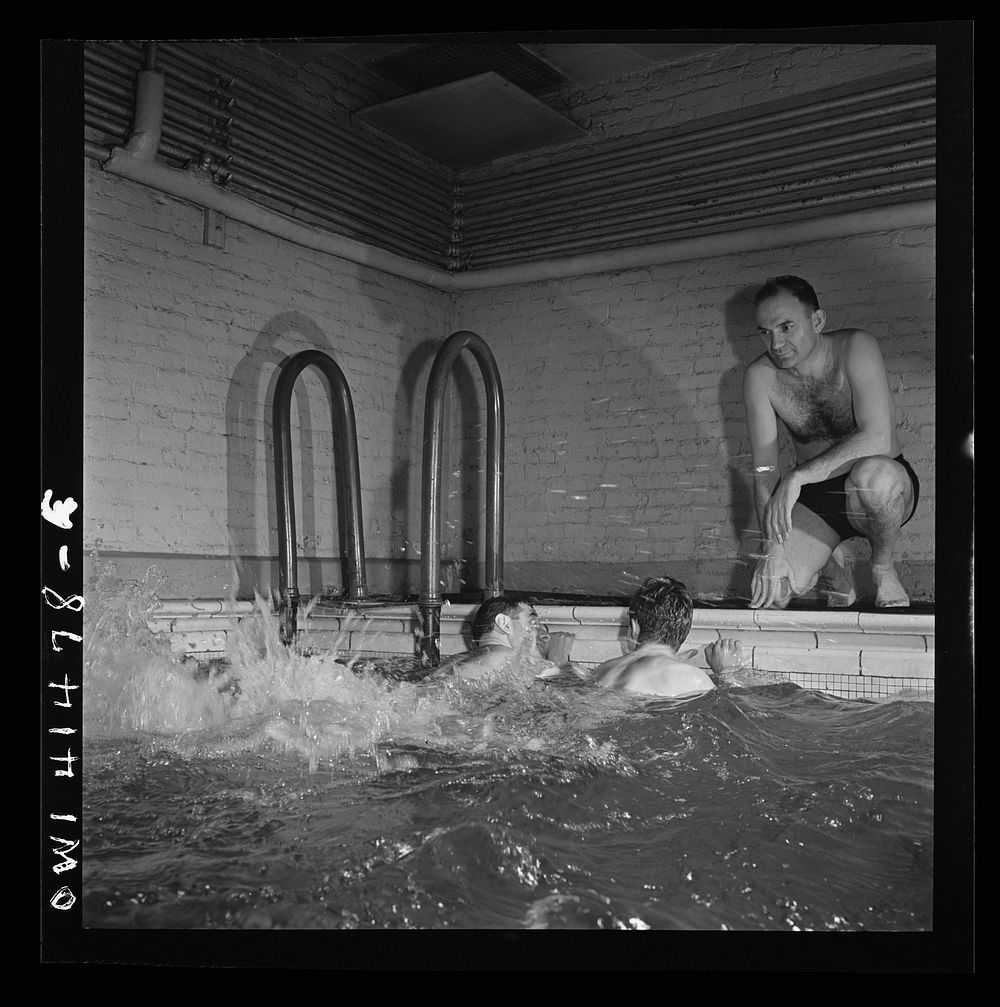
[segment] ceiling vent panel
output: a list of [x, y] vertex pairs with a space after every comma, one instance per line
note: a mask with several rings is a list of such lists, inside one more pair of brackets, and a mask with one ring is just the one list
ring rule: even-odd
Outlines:
[[517, 44], [474, 44], [417, 45], [372, 61], [370, 68], [408, 93], [425, 90], [486, 73], [495, 73], [533, 95], [563, 83], [566, 78], [549, 64]]
[[499, 157], [577, 139], [587, 134], [581, 127], [496, 72], [486, 72], [470, 78], [458, 80], [362, 109], [355, 113], [357, 118], [443, 164], [456, 169], [483, 163]]

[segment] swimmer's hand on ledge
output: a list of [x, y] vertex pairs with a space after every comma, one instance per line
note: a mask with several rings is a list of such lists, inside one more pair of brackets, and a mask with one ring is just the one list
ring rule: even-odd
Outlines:
[[563, 632], [556, 632], [538, 636], [538, 650], [547, 660], [560, 667], [569, 663], [570, 655], [575, 638], [574, 634]]
[[747, 669], [747, 664], [741, 641], [725, 638], [706, 646], [705, 651], [705, 658], [712, 671], [719, 676], [730, 674]]

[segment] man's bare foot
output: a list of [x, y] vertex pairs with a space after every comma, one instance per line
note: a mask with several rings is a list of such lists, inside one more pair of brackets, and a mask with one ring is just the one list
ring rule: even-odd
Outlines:
[[872, 576], [876, 591], [876, 608], [904, 608], [910, 606], [910, 599], [901, 584], [892, 565], [884, 566], [872, 565]]
[[817, 588], [821, 594], [826, 594], [827, 606], [831, 608], [846, 608], [856, 603], [857, 596], [852, 572], [847, 565], [842, 549], [839, 545], [834, 551], [821, 573], [817, 583]]

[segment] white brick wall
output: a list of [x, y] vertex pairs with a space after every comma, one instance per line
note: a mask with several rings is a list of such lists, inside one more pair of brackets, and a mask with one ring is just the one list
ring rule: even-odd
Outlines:
[[832, 327], [866, 327], [880, 342], [894, 394], [903, 449], [921, 478], [920, 507], [901, 537], [898, 553], [904, 566], [934, 564], [934, 229], [917, 227], [902, 234], [884, 233], [577, 279], [468, 293], [460, 300], [458, 326], [482, 333], [497, 355], [507, 397], [507, 520], [508, 560], [635, 562], [662, 560], [668, 569], [679, 560], [732, 558], [746, 532], [756, 527], [747, 474], [749, 444], [741, 396], [741, 371], [762, 349], [753, 332], [752, 292], [769, 276], [792, 271], [813, 281]]
[[[422, 409], [399, 383], [404, 372], [423, 386], [430, 364], [428, 348], [447, 336], [447, 299], [438, 291], [301, 248], [229, 220], [224, 250], [202, 245], [203, 210], [90, 167], [86, 176], [85, 495], [87, 546], [103, 550], [228, 555], [227, 528], [241, 554], [275, 553], [270, 414], [277, 364], [300, 349], [319, 348], [332, 355], [348, 378], [357, 417], [366, 544], [373, 555], [388, 556], [419, 536], [419, 478], [400, 478], [419, 468]], [[333, 480], [331, 411], [321, 376], [310, 367], [295, 386], [292, 421], [299, 537], [306, 555], [339, 553]], [[310, 491], [304, 505], [300, 493], [304, 484]]]
[[[418, 558], [423, 395], [433, 354], [449, 332], [465, 327], [482, 334], [497, 356], [507, 397], [506, 558], [509, 563], [708, 564], [722, 589], [750, 529], [755, 527], [746, 469], [748, 442], [740, 397], [741, 369], [759, 351], [748, 296], [768, 275], [795, 271], [814, 282], [832, 326], [865, 326], [881, 343], [897, 407], [902, 447], [922, 478], [921, 505], [899, 544], [905, 582], [918, 597], [932, 596], [934, 547], [934, 231], [917, 228], [452, 296], [297, 246], [229, 220], [223, 249], [203, 245], [203, 210], [101, 171], [88, 162], [86, 213], [86, 546], [109, 552], [227, 557], [231, 543], [242, 556], [276, 554], [270, 415], [277, 364], [301, 348], [329, 351], [348, 377], [357, 415], [366, 542], [369, 557]], [[574, 97], [575, 115], [599, 141], [670, 126], [932, 60], [933, 50], [919, 46], [738, 46], [712, 57], [623, 78]], [[329, 405], [320, 376], [310, 369], [301, 377], [293, 403], [293, 450], [300, 554], [327, 557], [339, 554]], [[469, 430], [445, 446], [444, 554], [473, 556], [482, 545], [483, 421], [479, 378], [471, 362], [456, 369], [462, 392], [449, 398], [448, 417]], [[354, 102], [340, 78], [304, 80], [308, 101]], [[544, 163], [544, 153], [519, 159], [518, 168]]]

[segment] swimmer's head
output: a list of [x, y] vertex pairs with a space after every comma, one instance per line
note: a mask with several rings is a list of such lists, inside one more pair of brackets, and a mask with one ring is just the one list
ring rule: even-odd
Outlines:
[[498, 629], [510, 638], [515, 645], [527, 636], [536, 637], [538, 630], [538, 618], [533, 606], [526, 602], [516, 600], [503, 596], [496, 596], [485, 601], [478, 610], [473, 621], [471, 632], [473, 642], [478, 644], [483, 636], [492, 631]]
[[667, 644], [677, 650], [689, 634], [693, 619], [693, 599], [683, 583], [670, 577], [650, 577], [645, 580], [642, 586], [631, 599], [627, 613], [636, 626], [636, 639], [638, 643], [654, 642]]

